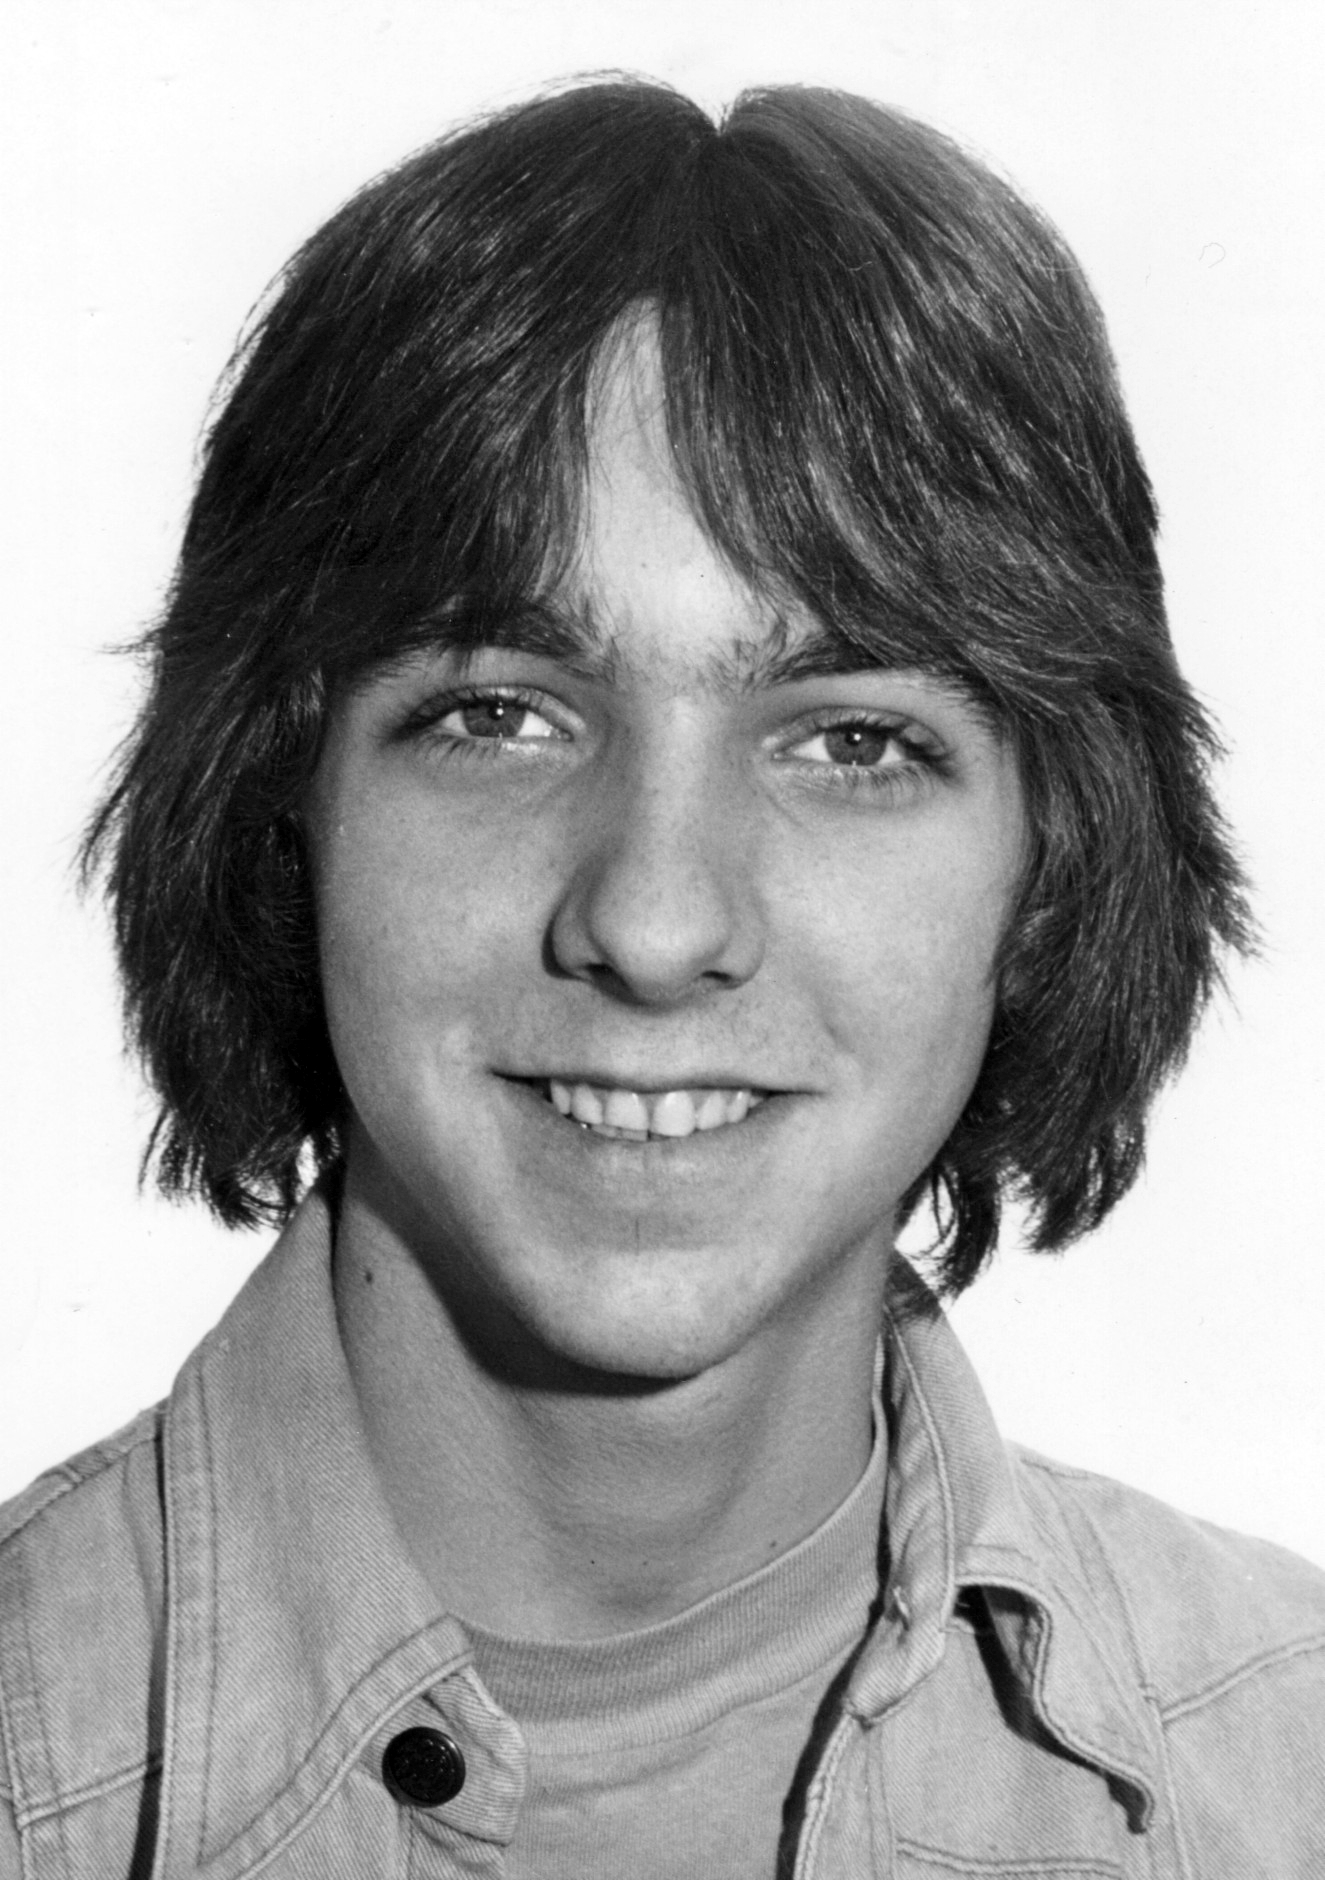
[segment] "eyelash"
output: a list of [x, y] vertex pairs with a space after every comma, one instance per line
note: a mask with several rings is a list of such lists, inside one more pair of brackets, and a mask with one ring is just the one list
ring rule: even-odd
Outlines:
[[[851, 790], [877, 790], [901, 793], [928, 779], [950, 775], [951, 765], [947, 754], [924, 737], [907, 735], [907, 723], [889, 715], [875, 715], [859, 709], [825, 713], [799, 730], [778, 761], [803, 763], [806, 773], [822, 785]], [[906, 762], [880, 767], [796, 759], [792, 754], [794, 748], [833, 731], [860, 730], [884, 734], [904, 755]]]
[[485, 685], [452, 690], [423, 702], [402, 723], [396, 735], [403, 740], [418, 738], [435, 741], [454, 753], [490, 758], [504, 754], [521, 742], [533, 745], [560, 741], [560, 737], [552, 739], [524, 740], [505, 738], [460, 737], [440, 730], [441, 721], [451, 714], [468, 706], [500, 703], [525, 709], [546, 719], [560, 735], [564, 735], [547, 707], [548, 703], [544, 695], [515, 686]]
[[[803, 775], [817, 787], [902, 793], [930, 778], [950, 775], [951, 765], [948, 755], [925, 738], [907, 735], [907, 721], [859, 710], [837, 710], [817, 716], [799, 726], [776, 754], [776, 762], [800, 764]], [[523, 744], [527, 754], [566, 737], [542, 693], [516, 686], [490, 684], [454, 689], [423, 702], [404, 720], [396, 734], [401, 740], [416, 738], [440, 744], [449, 754], [488, 761], [505, 756]], [[545, 739], [462, 737], [439, 730], [441, 720], [467, 706], [499, 703], [532, 711], [552, 724], [558, 736]], [[856, 729], [885, 734], [905, 756], [906, 762], [881, 768], [794, 758], [794, 748], [831, 732]]]

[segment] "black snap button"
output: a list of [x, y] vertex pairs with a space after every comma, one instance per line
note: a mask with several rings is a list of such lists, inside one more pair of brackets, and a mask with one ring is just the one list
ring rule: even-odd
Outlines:
[[443, 1732], [427, 1727], [414, 1727], [399, 1733], [388, 1744], [383, 1757], [383, 1775], [388, 1787], [401, 1799], [412, 1805], [434, 1807], [453, 1799], [463, 1787], [466, 1773], [464, 1757], [458, 1745]]

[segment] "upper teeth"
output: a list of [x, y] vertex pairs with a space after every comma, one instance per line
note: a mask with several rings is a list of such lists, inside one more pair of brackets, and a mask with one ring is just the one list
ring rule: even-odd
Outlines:
[[591, 1128], [619, 1133], [634, 1140], [644, 1140], [650, 1135], [677, 1138], [741, 1121], [751, 1109], [764, 1101], [764, 1095], [749, 1088], [698, 1087], [646, 1093], [579, 1082], [571, 1084], [552, 1078], [549, 1083], [549, 1097], [559, 1112]]

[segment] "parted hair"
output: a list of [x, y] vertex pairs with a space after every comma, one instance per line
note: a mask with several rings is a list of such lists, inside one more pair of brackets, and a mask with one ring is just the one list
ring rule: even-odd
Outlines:
[[905, 1200], [936, 1199], [939, 1283], [955, 1293], [994, 1247], [1003, 1203], [1020, 1202], [1035, 1246], [1056, 1249], [1099, 1222], [1137, 1176], [1152, 1097], [1182, 1059], [1227, 947], [1250, 942], [1240, 874], [1208, 787], [1212, 729], [1177, 668], [1165, 621], [1152, 494], [1129, 426], [1097, 304], [1060, 236], [1014, 189], [943, 136], [898, 112], [837, 92], [789, 87], [746, 92], [718, 122], [664, 86], [614, 79], [578, 84], [460, 129], [368, 185], [311, 237], [275, 283], [222, 382], [168, 604], [144, 643], [151, 689], [84, 846], [110, 892], [129, 1027], [161, 1102], [148, 1160], [165, 1190], [198, 1193], [230, 1224], [284, 1216], [311, 1175], [338, 1158], [345, 1099], [324, 1020], [300, 811], [335, 699], [378, 664], [539, 595], [576, 538], [595, 365], [612, 330], [643, 308], [656, 316], [673, 455], [700, 522], [745, 580], [803, 604], [868, 665], [901, 665], [954, 680], [985, 708], [1016, 754], [1028, 809], [1029, 857], [999, 959], [997, 1008], [980, 1079], [945, 1145]]

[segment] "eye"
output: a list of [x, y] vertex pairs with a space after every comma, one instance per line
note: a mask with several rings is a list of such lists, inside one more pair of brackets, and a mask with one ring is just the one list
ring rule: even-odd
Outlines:
[[915, 761], [921, 754], [915, 742], [907, 737], [905, 727], [857, 719], [826, 726], [790, 748], [787, 754], [804, 761], [848, 768], [874, 770], [904, 766]]
[[530, 741], [554, 739], [563, 735], [546, 717], [518, 697], [486, 692], [455, 702], [435, 719], [435, 729], [442, 734], [462, 741], [477, 740]]

